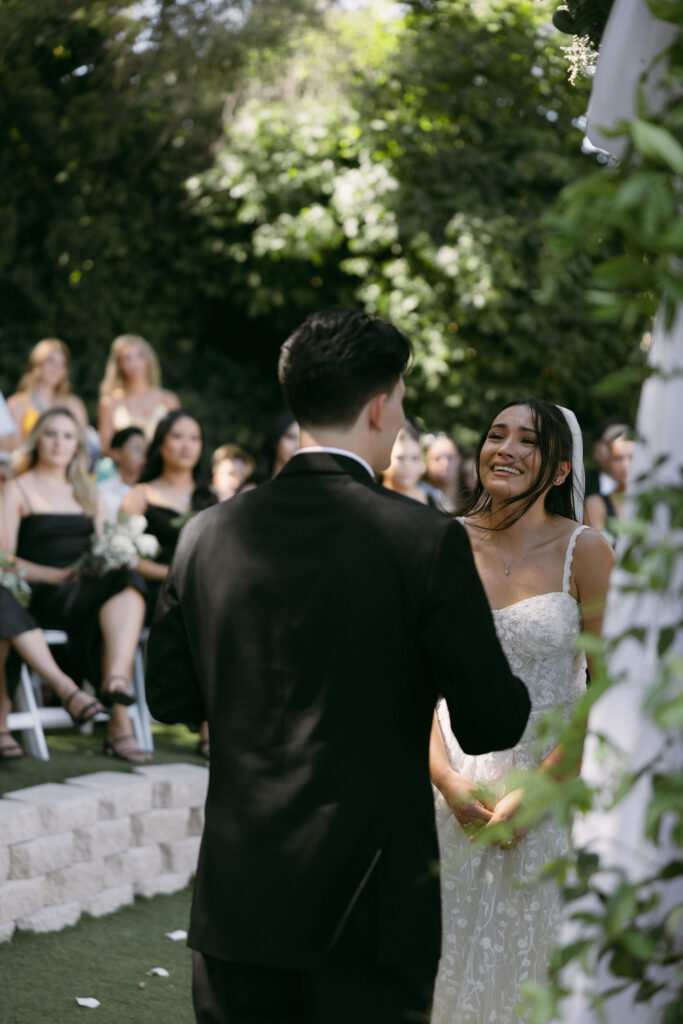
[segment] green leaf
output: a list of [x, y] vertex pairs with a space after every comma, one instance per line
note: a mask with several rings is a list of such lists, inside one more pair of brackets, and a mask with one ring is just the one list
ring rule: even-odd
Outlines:
[[670, 647], [676, 635], [676, 629], [668, 627], [661, 630], [659, 635], [657, 647], [658, 655], [661, 658]]
[[672, 1003], [671, 1003], [664, 1009], [662, 1019], [662, 1024], [679, 1024], [683, 1018], [683, 996], [681, 996]]
[[655, 17], [663, 21], [668, 21], [679, 27], [683, 22], [683, 0], [647, 0], [649, 7]]
[[648, 979], [644, 979], [636, 992], [635, 1001], [637, 1003], [647, 1002], [651, 1000], [654, 995], [666, 987], [665, 983], [658, 984]]
[[668, 165], [677, 174], [683, 177], [683, 148], [670, 132], [661, 126], [637, 119], [630, 122], [629, 129], [635, 145], [639, 152], [648, 158], [660, 161]]
[[653, 716], [655, 721], [665, 730], [683, 728], [683, 693], [669, 700], [661, 703], [654, 710]]
[[615, 891], [608, 899], [605, 921], [605, 930], [608, 937], [613, 938], [621, 933], [625, 927], [635, 916], [637, 907], [636, 888], [622, 881]]
[[653, 172], [644, 172], [627, 178], [617, 191], [614, 198], [614, 206], [616, 210], [626, 210], [637, 207], [648, 197], [653, 187], [661, 178], [660, 174]]
[[651, 959], [655, 951], [655, 942], [647, 935], [635, 930], [628, 930], [621, 932], [619, 938], [619, 942], [627, 951], [632, 956], [637, 959], [647, 962]]

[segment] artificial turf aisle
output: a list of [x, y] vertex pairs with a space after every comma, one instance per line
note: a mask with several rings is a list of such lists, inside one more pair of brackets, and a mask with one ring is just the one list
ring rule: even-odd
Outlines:
[[[150, 899], [137, 898], [134, 904], [113, 914], [97, 919], [84, 915], [76, 925], [55, 933], [40, 935], [17, 932], [10, 943], [0, 944], [0, 1021], [4, 1024], [190, 1024], [194, 1020], [191, 1003], [191, 954], [184, 941], [171, 941], [164, 933], [187, 928], [191, 891], [191, 887], [179, 893]], [[94, 1009], [78, 1006], [76, 997], [93, 997], [99, 1000], [100, 1006]], [[148, 976], [147, 971], [164, 966], [170, 977]]]

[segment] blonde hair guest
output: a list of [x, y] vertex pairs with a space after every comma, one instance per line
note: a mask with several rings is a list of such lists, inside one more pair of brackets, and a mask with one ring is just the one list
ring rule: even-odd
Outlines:
[[398, 433], [392, 449], [390, 465], [383, 475], [382, 483], [385, 488], [395, 491], [423, 504], [427, 504], [429, 500], [428, 495], [419, 485], [424, 469], [424, 462], [422, 449], [418, 432], [405, 425]]
[[140, 427], [150, 440], [157, 424], [166, 413], [180, 406], [178, 398], [174, 393], [161, 387], [161, 373], [158, 359], [152, 347], [143, 337], [133, 334], [124, 334], [117, 337], [112, 343], [100, 390], [98, 428], [103, 451], [108, 452], [111, 440], [116, 431], [132, 426]]
[[[72, 490], [75, 499], [87, 515], [95, 516], [98, 510], [96, 492], [90, 480], [88, 469], [88, 460], [83, 432], [79, 428], [80, 424], [74, 419], [77, 442], [75, 452], [65, 469], [65, 477]], [[69, 416], [70, 411], [65, 407], [56, 407], [40, 417], [25, 440], [12, 456], [13, 473], [16, 478], [33, 469], [39, 461], [40, 457], [41, 438], [51, 427], [56, 417]]]
[[87, 430], [88, 418], [85, 406], [81, 399], [72, 393], [69, 377], [70, 352], [67, 345], [58, 338], [45, 338], [38, 342], [32, 349], [29, 355], [27, 367], [20, 380], [15, 393], [8, 398], [7, 407], [17, 426], [16, 432], [0, 439], [0, 448], [12, 451], [26, 438], [43, 412], [58, 405], [69, 409], [74, 415], [81, 428]]
[[89, 679], [103, 704], [111, 706], [105, 751], [110, 756], [137, 763], [148, 761], [148, 755], [138, 747], [126, 708], [136, 700], [130, 682], [137, 645], [144, 618], [146, 586], [140, 575], [122, 565], [96, 577], [80, 573], [77, 568], [81, 557], [89, 549], [92, 532], [101, 531], [106, 514], [104, 504], [87, 477], [84, 435], [74, 415], [67, 407], [54, 407], [43, 414], [14, 458], [15, 477], [5, 485], [3, 496], [3, 520], [7, 549], [24, 571], [32, 589], [30, 611], [40, 628], [62, 629], [68, 634], [67, 653], [77, 679]]

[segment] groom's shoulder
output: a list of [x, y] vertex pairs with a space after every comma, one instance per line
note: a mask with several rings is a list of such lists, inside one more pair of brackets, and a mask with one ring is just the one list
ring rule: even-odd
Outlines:
[[[347, 476], [337, 480], [345, 482], [341, 488], [336, 486], [328, 493], [327, 514], [332, 505], [336, 507], [335, 518], [341, 513], [350, 530], [370, 531], [387, 540], [392, 536], [413, 546], [429, 546], [449, 532], [460, 532], [465, 536], [464, 528], [451, 516], [429, 505], [418, 502], [371, 482], [360, 481]], [[181, 539], [184, 550], [209, 549], [214, 545], [224, 542], [226, 535], [243, 536], [247, 532], [250, 537], [264, 527], [271, 531], [273, 519], [283, 514], [300, 522], [300, 511], [297, 501], [282, 501], [282, 491], [286, 486], [290, 500], [294, 492], [291, 482], [274, 480], [199, 512], [183, 528]], [[319, 503], [314, 502], [306, 514], [306, 520], [324, 514]]]
[[190, 544], [194, 545], [200, 541], [207, 542], [216, 529], [220, 530], [226, 522], [230, 520], [239, 509], [242, 499], [253, 492], [248, 492], [243, 495], [238, 495], [227, 500], [218, 502], [196, 513], [186, 522], [181, 531], [179, 540], [185, 548]]
[[394, 529], [400, 533], [407, 532], [415, 544], [421, 537], [426, 540], [438, 538], [450, 531], [463, 531], [462, 527], [452, 516], [429, 505], [417, 501], [378, 485], [374, 485], [368, 490], [368, 501], [365, 503], [368, 513], [373, 515], [388, 529]]

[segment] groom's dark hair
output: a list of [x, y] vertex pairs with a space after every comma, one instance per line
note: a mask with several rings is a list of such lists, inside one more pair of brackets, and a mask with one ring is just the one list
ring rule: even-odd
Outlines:
[[364, 405], [373, 395], [390, 392], [408, 366], [413, 349], [408, 338], [392, 324], [369, 316], [363, 312], [340, 308], [334, 308], [311, 314], [290, 336], [281, 347], [278, 373], [286, 403], [300, 424], [323, 426], [347, 426], [354, 422]]

